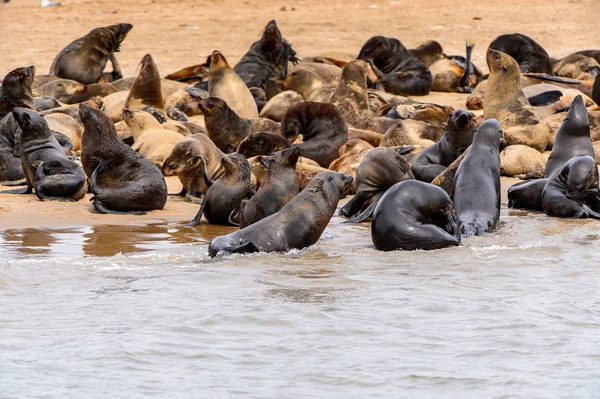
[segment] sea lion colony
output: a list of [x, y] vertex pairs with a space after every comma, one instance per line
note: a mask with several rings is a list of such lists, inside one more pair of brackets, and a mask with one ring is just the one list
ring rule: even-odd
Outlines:
[[[164, 176], [178, 176], [184, 188], [180, 194], [190, 203], [202, 204], [189, 224], [208, 223], [241, 226], [239, 231], [214, 239], [209, 246], [209, 255], [300, 249], [318, 242], [343, 195], [356, 194], [339, 213], [354, 224], [372, 218], [371, 230], [374, 246], [380, 250], [436, 249], [460, 244], [462, 236], [480, 235], [496, 228], [500, 213], [500, 174], [524, 179], [509, 189], [509, 206], [541, 211], [553, 216], [568, 218], [600, 218], [600, 198], [595, 147], [600, 148], [600, 50], [585, 50], [555, 60], [534, 40], [522, 34], [501, 35], [491, 43], [485, 55], [490, 72], [487, 76], [471, 62], [474, 43], [467, 43], [465, 55], [446, 55], [440, 43], [429, 41], [414, 49], [407, 49], [398, 39], [379, 36], [368, 38], [355, 59], [337, 59], [322, 55], [299, 57], [273, 21], [268, 22], [261, 37], [233, 67], [223, 53], [215, 49], [204, 63], [186, 67], [163, 78], [151, 55], [143, 57], [137, 77], [123, 77], [115, 55], [133, 25], [121, 24], [97, 28], [65, 47], [55, 58], [48, 75], [36, 75], [34, 66], [17, 68], [5, 76], [0, 87], [0, 182], [5, 185], [27, 185], [4, 193], [35, 193], [40, 200], [79, 201], [87, 191], [93, 193], [91, 212], [137, 215], [164, 208], [168, 195]], [[431, 90], [470, 93], [465, 105], [469, 110], [422, 102], [413, 97], [428, 94]], [[113, 65], [110, 73], [105, 71], [108, 61]]]

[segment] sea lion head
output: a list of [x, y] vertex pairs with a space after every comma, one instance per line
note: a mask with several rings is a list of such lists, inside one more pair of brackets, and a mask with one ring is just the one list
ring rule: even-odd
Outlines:
[[59, 98], [72, 96], [84, 93], [87, 89], [87, 85], [71, 80], [65, 79], [61, 79], [47, 84], [55, 86], [54, 97]]
[[360, 85], [366, 87], [368, 65], [365, 61], [357, 59], [350, 62], [343, 68], [342, 72], [341, 81], [350, 82], [356, 82]]
[[383, 36], [373, 36], [363, 45], [357, 58], [364, 61], [372, 64], [379, 60], [387, 59], [390, 51], [390, 43], [389, 39]]
[[224, 156], [221, 160], [221, 164], [225, 170], [225, 174], [229, 176], [237, 176], [242, 179], [250, 178], [250, 166], [248, 160], [241, 154], [234, 153]]
[[566, 196], [571, 199], [581, 199], [591, 194], [589, 193], [598, 194], [598, 168], [593, 157], [587, 155], [585, 156], [577, 156], [568, 161], [570, 168], [567, 181], [567, 189]]
[[27, 137], [34, 138], [39, 135], [46, 136], [49, 129], [47, 122], [41, 115], [36, 112], [29, 109], [16, 107], [12, 112], [15, 120], [21, 129], [22, 133], [22, 137]]
[[28, 67], [23, 67], [17, 68], [7, 74], [4, 78], [2, 82], [2, 91], [8, 93], [16, 92], [14, 93], [20, 92], [19, 93], [28, 91], [31, 92], [31, 86], [34, 80], [35, 74], [35, 67], [32, 65]]
[[492, 148], [496, 148], [502, 151], [506, 145], [506, 141], [500, 124], [498, 120], [494, 119], [488, 119], [480, 124], [480, 125], [475, 133], [473, 140], [473, 143], [479, 143], [485, 146]]
[[583, 99], [582, 95], [577, 95], [572, 102], [569, 110], [562, 124], [567, 128], [570, 135], [585, 135], [589, 135], [589, 125], [590, 127], [588, 112]]
[[513, 75], [520, 77], [520, 68], [518, 63], [509, 55], [505, 53], [489, 48], [487, 52], [486, 59], [489, 68], [492, 73], [503, 73]]
[[[189, 165], [187, 161], [191, 158], [200, 155], [200, 153], [192, 140], [185, 140], [176, 144], [171, 152], [162, 164], [161, 170], [164, 176], [175, 176], [187, 170]], [[208, 164], [208, 161], [204, 162]]]
[[103, 27], [95, 28], [86, 35], [86, 37], [99, 40], [98, 42], [107, 47], [110, 52], [118, 52], [120, 49], [120, 45], [126, 37], [128, 33], [133, 27], [133, 25], [126, 23], [122, 23]]
[[260, 42], [263, 49], [268, 49], [272, 48], [281, 43], [282, 37], [281, 33], [279, 29], [275, 20], [270, 20], [266, 26], [263, 32]]
[[284, 137], [277, 133], [265, 132], [258, 132], [250, 135], [241, 141], [237, 149], [237, 153], [243, 155], [247, 158], [260, 155], [269, 155], [281, 150], [289, 147], [289, 143]]
[[224, 56], [220, 51], [216, 50], [214, 50], [211, 55], [211, 61], [210, 66], [209, 73], [212, 74], [220, 70], [227, 69], [232, 69]]
[[225, 111], [228, 107], [226, 101], [220, 98], [216, 97], [208, 97], [198, 102], [198, 106], [200, 110], [205, 117], [214, 117]]
[[277, 152], [270, 156], [262, 156], [260, 161], [267, 170], [270, 164], [276, 164], [293, 167], [295, 170], [295, 167], [299, 158], [300, 154], [298, 147], [294, 146], [285, 149]]
[[110, 117], [100, 110], [92, 108], [82, 102], [79, 106], [79, 116], [84, 126], [84, 133], [82, 137], [82, 145], [86, 140], [84, 139], [89, 138], [101, 137], [103, 141], [112, 136], [115, 140], [118, 139], [116, 129]]
[[[472, 143], [475, 130], [475, 125], [473, 115], [471, 112], [460, 109], [453, 112], [448, 118], [448, 125], [446, 130], [449, 134], [447, 139], [451, 141], [454, 146], [457, 150], [461, 150], [461, 153]], [[459, 156], [460, 154], [454, 154]]]

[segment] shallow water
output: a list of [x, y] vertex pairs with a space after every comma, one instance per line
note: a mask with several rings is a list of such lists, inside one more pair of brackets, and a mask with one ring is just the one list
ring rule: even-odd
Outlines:
[[206, 251], [210, 238], [232, 230], [205, 226], [192, 228], [176, 225], [76, 227], [56, 229], [2, 230], [0, 236], [0, 397], [234, 397], [257, 398], [309, 397], [447, 397], [600, 398], [600, 223], [595, 221], [567, 221], [502, 209], [502, 227], [487, 236], [466, 239], [461, 247], [428, 252], [377, 252], [371, 246], [369, 224], [351, 226], [335, 216], [318, 245], [288, 254], [257, 254], [209, 260]]

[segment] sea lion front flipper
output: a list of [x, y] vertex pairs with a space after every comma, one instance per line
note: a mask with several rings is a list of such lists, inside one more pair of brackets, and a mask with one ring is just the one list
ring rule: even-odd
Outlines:
[[458, 85], [459, 89], [463, 90], [463, 92], [467, 92], [467, 90], [472, 90], [472, 88], [468, 86], [468, 81], [470, 76], [471, 70], [471, 60], [472, 52], [474, 47], [474, 43], [467, 41], [466, 44], [466, 59], [464, 71], [463, 75], [460, 80]]
[[543, 92], [534, 96], [528, 98], [529, 103], [533, 106], [544, 106], [548, 105], [553, 104], [559, 100], [563, 95], [561, 91], [557, 90], [551, 90], [549, 91]]
[[255, 253], [260, 251], [258, 249], [252, 242], [248, 241], [238, 244], [240, 245], [234, 245], [222, 248], [215, 255], [221, 254], [223, 256], [234, 254], [238, 254]]
[[362, 222], [371, 217], [372, 217], [374, 210], [378, 202], [379, 201], [374, 201], [373, 203], [362, 212], [356, 216], [349, 220], [344, 223], [358, 223]]
[[581, 82], [580, 80], [572, 79], [551, 75], [544, 73], [535, 73], [529, 72], [527, 73], [523, 73], [523, 77], [524, 76], [541, 80], [566, 84], [580, 84]]
[[120, 67], [114, 53], [109, 56], [109, 60], [110, 60], [112, 64], [113, 70], [111, 74], [112, 81], [115, 81], [120, 79], [123, 77], [122, 74]]
[[131, 147], [132, 146], [134, 145], [135, 141], [133, 136], [129, 136], [121, 139], [121, 141]]

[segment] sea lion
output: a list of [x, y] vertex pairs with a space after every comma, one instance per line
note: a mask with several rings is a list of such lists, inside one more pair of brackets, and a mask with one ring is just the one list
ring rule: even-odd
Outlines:
[[122, 119], [122, 111], [126, 104], [129, 96], [129, 91], [120, 91], [107, 96], [102, 99], [102, 105], [100, 109], [109, 116], [114, 123], [120, 122]]
[[[186, 138], [175, 145], [163, 164], [161, 170], [164, 176], [177, 176], [183, 187], [182, 192], [178, 195], [185, 196], [188, 201], [192, 197], [200, 198], [205, 194], [208, 189], [208, 182], [205, 180], [204, 169], [212, 180], [216, 180], [220, 175], [221, 159], [225, 156], [208, 137], [202, 134], [195, 134]], [[193, 157], [203, 157], [201, 164], [198, 160], [192, 160]]]
[[168, 117], [181, 122], [187, 122], [188, 120], [187, 116], [199, 115], [200, 113], [198, 106], [199, 101], [205, 98], [208, 98], [208, 92], [194, 87], [187, 87], [176, 92], [165, 100], [165, 110]]
[[337, 87], [324, 79], [315, 72], [307, 69], [300, 68], [295, 70], [286, 76], [282, 83], [285, 90], [283, 91], [294, 91], [299, 93], [305, 101], [314, 102], [329, 102]]
[[80, 117], [84, 125], [84, 133], [82, 137], [82, 146], [81, 159], [84, 170], [91, 182], [92, 199], [94, 207], [99, 213], [128, 214], [143, 214], [147, 211], [163, 209], [167, 199], [167, 185], [159, 169], [149, 161], [118, 139], [114, 124], [109, 117], [100, 111], [81, 103], [80, 108]]
[[369, 130], [352, 128], [348, 128], [348, 140], [360, 140], [364, 141], [368, 143], [374, 147], [378, 147], [380, 144], [384, 134]]
[[266, 26], [260, 39], [251, 45], [249, 50], [234, 67], [233, 71], [238, 75], [248, 88], [256, 87], [265, 90], [267, 82], [271, 79], [276, 78], [284, 78], [287, 74], [287, 70], [288, 62], [297, 63], [296, 53], [290, 44], [283, 38], [275, 20], [271, 20]]
[[507, 54], [489, 49], [487, 55], [487, 62], [491, 72], [489, 76], [484, 104], [484, 119], [497, 118], [503, 126], [506, 139], [509, 145], [517, 144], [527, 145], [541, 152], [547, 148], [549, 127], [533, 109], [525, 97], [520, 84], [520, 73], [518, 63]]
[[20, 157], [23, 170], [26, 178], [27, 186], [22, 193], [30, 193], [34, 187], [39, 200], [77, 201], [82, 198], [87, 191], [86, 177], [82, 168], [74, 162], [67, 159], [62, 148], [51, 131], [44, 118], [34, 111], [22, 108], [14, 108], [12, 112], [21, 130], [20, 147]]
[[37, 88], [37, 89], [33, 91], [33, 95], [37, 97], [46, 96], [50, 96], [55, 98], [62, 102], [65, 98], [86, 92], [86, 85], [74, 80], [62, 79], [57, 79]]
[[268, 156], [277, 152], [285, 149], [290, 146], [289, 142], [281, 135], [277, 133], [265, 132], [257, 132], [250, 135], [240, 142], [236, 152], [248, 158], [260, 155]]
[[367, 79], [366, 75], [368, 64], [361, 60], [353, 60], [346, 65], [342, 72], [342, 76], [335, 91], [332, 96], [330, 102], [336, 106], [342, 113], [346, 122], [350, 125], [360, 128], [369, 128], [371, 119], [367, 86]]
[[404, 120], [401, 120], [387, 130], [381, 139], [380, 146], [391, 147], [395, 147], [405, 145], [418, 145], [427, 148], [434, 144], [434, 141], [426, 137], [439, 137], [443, 135], [444, 131], [443, 127], [411, 119]]
[[546, 164], [544, 175], [546, 178], [514, 184], [508, 189], [509, 208], [522, 208], [540, 211], [542, 210], [542, 192], [547, 182], [547, 178], [556, 172], [567, 162], [572, 158], [578, 156], [589, 156], [594, 157], [594, 151], [590, 135], [590, 128], [588, 112], [584, 105], [582, 96], [577, 96], [573, 102], [556, 135], [554, 146]]
[[19, 143], [21, 131], [13, 116], [12, 111], [16, 107], [34, 110], [35, 106], [31, 88], [35, 73], [35, 67], [30, 66], [18, 68], [8, 73], [4, 78], [2, 82], [2, 88], [0, 91], [0, 182], [9, 181], [17, 181], [25, 178], [21, 164]]
[[233, 225], [235, 216], [239, 214], [242, 201], [245, 198], [250, 198], [254, 195], [254, 191], [251, 186], [251, 173], [250, 166], [247, 159], [239, 154], [230, 154], [223, 157], [221, 161], [225, 174], [213, 183], [206, 173], [205, 180], [208, 184], [209, 188], [202, 202], [202, 204], [195, 218], [186, 225], [191, 226], [195, 226], [199, 224], [203, 215], [209, 224]]
[[516, 33], [502, 35], [498, 37], [489, 45], [489, 49], [491, 49], [505, 53], [512, 57], [519, 65], [520, 71], [524, 73], [530, 72], [551, 74], [553, 73], [549, 55], [540, 45], [531, 38], [522, 34]]
[[551, 176], [545, 186], [542, 195], [542, 208], [547, 215], [565, 218], [588, 218], [600, 219], [600, 213], [598, 213], [600, 202], [600, 194], [598, 188], [598, 168], [593, 157], [585, 155], [572, 158]]
[[470, 112], [464, 110], [456, 110], [448, 118], [446, 129], [440, 140], [426, 149], [417, 156], [412, 165], [412, 171], [416, 179], [430, 183], [464, 152], [472, 144], [475, 128], [473, 116]]
[[31, 87], [32, 90], [35, 90], [40, 87], [46, 84], [47, 83], [60, 79], [59, 77], [48, 75], [36, 75], [32, 84]]
[[404, 250], [433, 250], [460, 244], [461, 234], [456, 213], [453, 208], [451, 199], [444, 190], [431, 184], [419, 181], [411, 180], [398, 183], [393, 186], [384, 194], [374, 210], [371, 228], [371, 238], [376, 249], [381, 251]]
[[341, 77], [342, 68], [346, 65], [337, 65], [326, 63], [308, 61], [304, 57], [297, 65], [289, 64], [288, 74], [292, 73], [298, 69], [307, 69], [317, 74], [327, 82], [335, 86], [338, 82]]
[[567, 56], [557, 61], [553, 66], [553, 75], [574, 79], [582, 80], [590, 78], [595, 78], [600, 72], [600, 64], [596, 59], [582, 54], [574, 53]]
[[314, 244], [318, 241], [334, 213], [340, 198], [348, 189], [352, 182], [352, 178], [336, 172], [322, 172], [317, 175], [302, 192], [289, 202], [278, 212], [263, 219], [252, 225], [230, 234], [213, 239], [210, 244], [208, 250], [211, 257], [223, 254], [257, 252], [282, 252], [294, 249], [302, 249]]
[[261, 161], [267, 169], [266, 177], [255, 194], [250, 200], [242, 201], [240, 220], [240, 229], [251, 225], [277, 212], [299, 193], [299, 188], [296, 173], [296, 165], [300, 153], [297, 147], [291, 147], [278, 152], [271, 156], [262, 156]]
[[430, 40], [423, 43], [414, 49], [409, 49], [408, 52], [411, 55], [417, 58], [427, 66], [428, 68], [438, 61], [445, 57], [442, 46], [438, 42], [433, 40]]
[[79, 151], [81, 148], [81, 137], [83, 133], [83, 126], [76, 120], [68, 114], [58, 113], [52, 113], [54, 114], [43, 115], [49, 127], [53, 131], [58, 132], [68, 137], [72, 144], [72, 151]]
[[223, 99], [236, 114], [241, 118], [258, 119], [258, 109], [253, 97], [245, 83], [242, 80], [229, 65], [223, 54], [215, 50], [212, 54], [211, 58], [209, 88], [208, 92], [211, 97], [217, 97]]
[[42, 97], [38, 97], [34, 98], [34, 102], [35, 110], [39, 112], [41, 112], [52, 109], [61, 107], [61, 104], [54, 98], [49, 96], [46, 96]]
[[109, 83], [99, 83], [95, 84], [92, 84], [85, 86], [85, 92], [69, 96], [58, 97], [58, 100], [66, 104], [78, 104], [86, 101], [91, 100], [97, 97], [102, 98], [106, 96], [117, 92], [117, 89]]
[[299, 135], [303, 135], [303, 142], [297, 145], [300, 150], [301, 155], [317, 162], [321, 166], [326, 168], [339, 156], [339, 149], [348, 139], [348, 128], [340, 111], [333, 104], [310, 102], [304, 102], [290, 107], [284, 116], [281, 125], [281, 133], [290, 143], [294, 142]]
[[356, 179], [357, 193], [340, 211], [340, 216], [351, 219], [349, 222], [354, 223], [362, 222], [372, 216], [374, 210], [379, 200], [386, 191], [395, 184], [402, 181], [414, 178], [409, 166], [402, 154], [403, 150], [383, 147], [379, 147], [368, 151], [362, 160], [356, 174]]
[[521, 178], [524, 179], [538, 179], [543, 177], [546, 164], [546, 159], [544, 155], [531, 147], [516, 144], [507, 147], [500, 153], [500, 171], [501, 175]]
[[223, 99], [216, 97], [209, 97], [200, 101], [197, 105], [203, 113], [208, 135], [213, 142], [225, 153], [231, 153], [236, 151], [241, 141], [254, 132], [265, 131], [276, 131], [280, 125], [267, 119], [250, 119], [242, 118], [235, 113]]
[[282, 118], [289, 107], [304, 101], [304, 99], [301, 94], [293, 90], [285, 90], [272, 97], [264, 106], [260, 113], [260, 118], [267, 118], [277, 122], [281, 122]]
[[501, 191], [500, 186], [500, 148], [502, 137], [502, 130], [499, 122], [493, 118], [482, 123], [475, 133], [471, 147], [459, 166], [454, 179], [454, 207], [459, 220], [462, 234], [466, 236], [480, 235], [493, 229], [499, 220]]
[[146, 106], [151, 106], [160, 109], [164, 109], [164, 102], [161, 87], [161, 78], [157, 67], [150, 54], [146, 54], [141, 61], [140, 71], [132, 86], [125, 103], [125, 108], [133, 110], [138, 110], [142, 109]]
[[123, 23], [104, 27], [96, 28], [83, 37], [72, 42], [59, 53], [54, 60], [50, 68], [49, 74], [61, 78], [74, 80], [84, 84], [89, 84], [98, 83], [103, 76], [104, 69], [108, 60], [112, 62], [113, 70], [111, 76], [111, 80], [116, 80], [122, 78], [120, 67], [115, 57], [114, 53], [119, 51], [120, 44], [126, 37], [127, 33], [134, 27], [131, 24]]
[[457, 57], [454, 58], [446, 57], [429, 66], [430, 71], [433, 77], [431, 91], [453, 92], [471, 92], [472, 88], [476, 86], [478, 78], [476, 70], [471, 63], [471, 57], [474, 44], [467, 41], [466, 48], [466, 57], [463, 62]]

